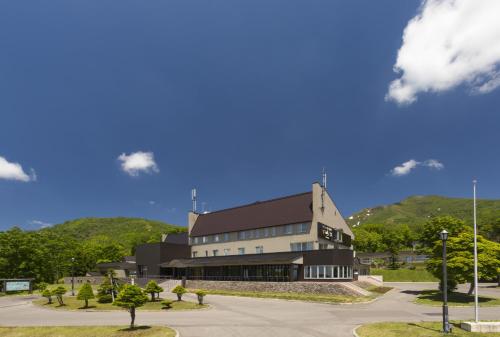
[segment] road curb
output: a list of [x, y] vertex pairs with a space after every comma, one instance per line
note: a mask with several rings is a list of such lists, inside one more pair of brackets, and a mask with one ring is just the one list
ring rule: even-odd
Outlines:
[[173, 328], [169, 327], [170, 329], [174, 330], [176, 334], [175, 337], [180, 337], [180, 334], [178, 330]]
[[356, 329], [357, 330], [360, 326], [361, 328], [361, 325], [356, 326], [354, 329], [353, 327], [352, 333], [354, 337], [360, 337], [357, 333]]

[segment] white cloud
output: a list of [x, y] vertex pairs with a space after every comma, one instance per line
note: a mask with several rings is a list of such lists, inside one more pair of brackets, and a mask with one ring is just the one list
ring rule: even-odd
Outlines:
[[422, 162], [417, 161], [413, 159], [409, 159], [411, 160], [405, 162], [400, 165], [395, 167], [391, 171], [392, 176], [403, 176], [408, 174], [419, 166], [430, 168], [436, 170], [440, 170], [444, 169], [444, 164], [435, 159], [429, 159]]
[[154, 205], [157, 203], [155, 201], [151, 200], [148, 202], [150, 205]]
[[472, 93], [480, 94], [489, 92], [500, 86], [500, 0], [423, 0], [418, 14], [408, 22], [403, 34], [403, 42], [399, 51], [394, 71], [401, 74], [399, 78], [390, 83], [386, 99], [394, 101], [400, 104], [410, 104], [416, 101], [418, 94], [422, 92], [442, 92], [463, 84], [469, 86]]
[[429, 159], [425, 161], [421, 164], [423, 165], [430, 168], [438, 170], [440, 170], [444, 169], [444, 165], [440, 162], [437, 160], [433, 159]]
[[4, 157], [0, 156], [0, 179], [11, 180], [24, 181], [22, 182], [36, 181], [36, 174], [32, 168], [29, 175], [27, 174], [19, 163], [11, 162], [7, 161]]
[[122, 170], [131, 176], [138, 176], [140, 172], [149, 173], [158, 173], [159, 169], [154, 159], [154, 154], [151, 152], [145, 152], [140, 151], [129, 154], [122, 153], [118, 158], [121, 163]]
[[408, 161], [403, 163], [399, 166], [394, 167], [391, 171], [392, 175], [397, 176], [401, 176], [409, 174], [412, 170], [416, 168], [419, 163], [419, 162], [416, 161], [412, 159]]
[[52, 226], [52, 225], [53, 224], [38, 220], [32, 220], [28, 222], [30, 223], [28, 224], [33, 225], [40, 226], [42, 228], [46, 228]]

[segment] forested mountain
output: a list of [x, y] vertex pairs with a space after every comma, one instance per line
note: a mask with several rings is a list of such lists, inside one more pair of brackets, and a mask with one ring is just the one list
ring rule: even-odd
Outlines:
[[[473, 221], [473, 200], [464, 198], [452, 198], [432, 195], [430, 196], [412, 196], [397, 203], [369, 208], [364, 209], [352, 215], [345, 220], [353, 227], [360, 225], [368, 224], [400, 225], [404, 224], [408, 225], [413, 231], [418, 232], [426, 221], [435, 216], [444, 216], [448, 215], [463, 220], [468, 225], [472, 225]], [[498, 242], [500, 239], [500, 200], [493, 200], [479, 199], [477, 207], [477, 213], [479, 231], [489, 239]]]
[[85, 275], [88, 271], [92, 271], [98, 262], [107, 262], [120, 261], [124, 256], [134, 254], [134, 247], [139, 244], [150, 242], [160, 242], [162, 234], [183, 231], [187, 228], [167, 224], [162, 222], [136, 218], [84, 218], [66, 222], [52, 227], [33, 231], [28, 231], [15, 227], [5, 231], [0, 231], [0, 278], [33, 278], [37, 281], [53, 282], [66, 275], [70, 275], [72, 270], [78, 275]]
[[40, 230], [63, 235], [67, 235], [80, 241], [112, 242], [119, 244], [132, 253], [135, 246], [142, 243], [153, 242], [159, 242], [162, 234], [186, 231], [187, 228], [169, 224], [159, 221], [140, 218], [115, 217], [113, 218], [82, 218], [69, 221], [47, 228]]

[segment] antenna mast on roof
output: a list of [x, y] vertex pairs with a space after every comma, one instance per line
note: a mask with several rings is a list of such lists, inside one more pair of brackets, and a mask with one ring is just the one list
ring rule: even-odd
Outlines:
[[194, 189], [196, 188], [192, 189], [191, 194], [193, 206], [192, 210], [195, 214], [197, 210], [197, 200], [196, 189]]
[[325, 208], [324, 205], [324, 197], [326, 189], [327, 180], [327, 176], [325, 167], [323, 167], [322, 176], [322, 185], [321, 202], [321, 210], [323, 213]]

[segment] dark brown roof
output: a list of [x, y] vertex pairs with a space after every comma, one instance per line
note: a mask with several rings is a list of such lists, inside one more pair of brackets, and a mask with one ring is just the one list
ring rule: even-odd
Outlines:
[[264, 201], [242, 206], [199, 215], [195, 223], [191, 232], [191, 236], [199, 236], [215, 234], [267, 227], [279, 225], [309, 222], [312, 220], [312, 192], [305, 193]]
[[303, 252], [279, 252], [275, 253], [258, 254], [236, 255], [221, 256], [211, 257], [203, 257], [187, 259], [175, 259], [171, 261], [160, 264], [160, 267], [174, 267], [179, 268], [194, 267], [217, 266], [244, 265], [258, 265], [291, 264], [293, 263], [302, 264], [302, 260], [298, 260], [303, 257]]
[[188, 233], [186, 232], [182, 232], [180, 233], [171, 233], [167, 234], [167, 235], [164, 242], [176, 244], [188, 244]]

